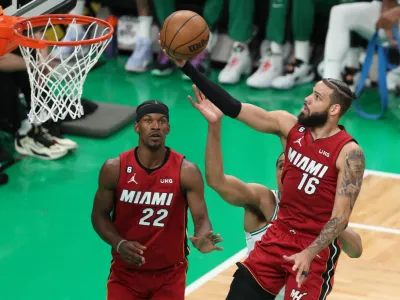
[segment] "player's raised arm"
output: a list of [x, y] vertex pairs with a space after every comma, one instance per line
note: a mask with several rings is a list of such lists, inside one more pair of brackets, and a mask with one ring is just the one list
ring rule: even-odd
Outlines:
[[95, 230], [102, 239], [119, 253], [123, 259], [129, 263], [140, 265], [144, 263], [144, 258], [141, 256], [146, 248], [135, 241], [128, 241], [123, 239], [119, 234], [111, 218], [111, 213], [114, 207], [115, 196], [119, 175], [120, 162], [119, 158], [107, 160], [103, 165], [100, 171], [98, 183], [98, 188], [96, 192], [91, 215], [92, 224]]
[[[286, 137], [290, 130], [297, 123], [297, 117], [285, 111], [273, 111], [269, 112], [252, 104], [242, 103], [233, 97], [221, 87], [207, 78], [193, 67], [190, 62], [186, 62], [182, 69], [185, 74], [190, 77], [195, 84], [206, 97], [226, 115], [230, 117], [239, 120], [254, 129], [261, 132], [273, 134]], [[196, 99], [198, 99], [198, 94], [194, 89]]]
[[220, 140], [221, 126], [221, 120], [217, 121], [217, 122], [208, 124], [208, 135], [207, 139], [205, 163], [206, 177], [207, 184], [213, 189], [226, 201], [231, 205], [245, 207], [243, 206], [250, 205], [258, 209], [260, 203], [260, 197], [252, 187], [233, 176], [230, 176], [224, 173]]
[[[226, 115], [232, 118], [236, 118], [254, 129], [263, 132], [277, 135], [282, 137], [286, 137], [290, 130], [297, 122], [297, 117], [285, 111], [276, 111], [268, 112], [265, 110], [251, 104], [243, 104], [234, 98], [222, 88], [210, 80], [205, 76], [196, 70], [192, 64], [188, 61], [181, 60], [171, 57], [164, 49], [164, 53], [183, 71], [214, 105], [215, 105]], [[195, 95], [198, 100], [197, 95], [195, 89]]]
[[339, 239], [342, 245], [343, 250], [349, 257], [354, 258], [359, 258], [362, 254], [363, 251], [362, 242], [360, 235], [350, 228], [347, 228], [340, 234]]
[[[202, 114], [208, 121], [208, 135], [207, 140], [205, 161], [206, 177], [207, 184], [219, 194], [223, 200], [234, 206], [244, 207], [249, 206], [255, 209], [260, 209], [261, 201], [262, 197], [264, 208], [271, 212], [270, 216], [266, 216], [267, 219], [272, 215], [275, 208], [275, 201], [273, 193], [266, 187], [256, 184], [247, 184], [235, 177], [224, 173], [222, 154], [220, 138], [221, 132], [221, 118], [214, 122], [210, 122], [208, 114]], [[210, 107], [222, 118], [222, 113], [210, 102]]]
[[224, 172], [221, 145], [220, 141], [221, 129], [221, 121], [223, 114], [218, 108], [205, 97], [205, 95], [194, 86], [193, 87], [197, 94], [198, 107], [189, 95], [189, 99], [195, 107], [204, 117], [208, 122], [208, 132], [205, 158], [206, 174], [206, 180], [208, 185], [212, 188], [227, 202], [232, 205], [241, 207], [250, 206], [255, 209], [259, 209], [261, 198], [263, 198], [263, 204], [267, 211], [270, 210], [272, 215], [275, 208], [275, 201], [273, 193], [267, 188], [261, 185], [255, 184], [246, 184], [234, 176], [226, 175]]
[[189, 238], [193, 244], [200, 252], [207, 253], [216, 250], [223, 250], [223, 248], [214, 245], [222, 241], [219, 234], [213, 234], [211, 223], [208, 214], [206, 203], [204, 197], [204, 182], [200, 171], [194, 163], [184, 160], [181, 169], [181, 184], [182, 188], [186, 194], [188, 204], [192, 217], [194, 225], [194, 236]]

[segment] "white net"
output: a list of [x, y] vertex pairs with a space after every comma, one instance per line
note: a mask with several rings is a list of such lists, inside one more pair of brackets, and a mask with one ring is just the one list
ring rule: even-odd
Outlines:
[[[31, 109], [28, 116], [31, 123], [43, 123], [50, 119], [55, 121], [65, 119], [68, 115], [73, 119], [80, 118], [83, 114], [83, 108], [81, 104], [81, 99], [84, 82], [89, 71], [96, 63], [111, 39], [111, 38], [102, 41], [87, 45], [69, 46], [62, 46], [56, 45], [43, 49], [36, 49], [23, 46], [19, 46], [26, 63], [30, 80], [31, 92]], [[67, 30], [64, 40], [73, 41], [87, 40], [103, 36], [109, 32], [110, 28], [104, 27], [95, 22], [83, 26], [78, 24], [74, 18]], [[38, 40], [52, 39], [58, 41], [60, 33], [60, 28], [49, 19], [46, 26], [38, 33], [36, 29], [28, 22], [28, 28], [25, 33], [27, 37]]]

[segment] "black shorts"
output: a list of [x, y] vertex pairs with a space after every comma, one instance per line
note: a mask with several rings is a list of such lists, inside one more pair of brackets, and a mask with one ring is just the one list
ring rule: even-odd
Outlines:
[[261, 287], [248, 270], [241, 263], [237, 263], [238, 268], [233, 276], [234, 278], [231, 284], [230, 288], [229, 293], [226, 299], [229, 300], [244, 300], [242, 299], [251, 300], [273, 300], [276, 296], [269, 293]]

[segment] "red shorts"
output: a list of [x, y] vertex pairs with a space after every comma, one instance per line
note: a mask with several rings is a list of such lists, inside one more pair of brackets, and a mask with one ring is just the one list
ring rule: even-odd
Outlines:
[[188, 264], [186, 260], [176, 265], [166, 269], [153, 271], [128, 270], [119, 266], [114, 262], [112, 262], [110, 275], [107, 284], [107, 300], [137, 300], [141, 299], [162, 300], [183, 300], [184, 298], [186, 282], [186, 273]]
[[332, 289], [335, 269], [341, 250], [337, 241], [335, 241], [319, 253], [312, 262], [308, 277], [299, 289], [296, 280], [297, 271], [292, 271], [293, 263], [287, 261], [283, 259], [283, 255], [289, 256], [296, 253], [300, 252], [310, 245], [311, 242], [315, 240], [315, 236], [311, 236], [288, 228], [284, 223], [277, 221], [268, 229], [261, 241], [256, 243], [254, 250], [250, 252], [249, 256], [243, 263], [260, 285], [260, 286], [273, 295], [277, 295], [285, 284], [285, 299], [301, 299], [306, 295], [305, 299], [325, 299]]

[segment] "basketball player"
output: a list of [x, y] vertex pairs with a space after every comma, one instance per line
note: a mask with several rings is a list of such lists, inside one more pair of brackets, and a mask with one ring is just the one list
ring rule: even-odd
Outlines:
[[[325, 299], [332, 289], [334, 272], [340, 249], [337, 239], [346, 227], [362, 185], [365, 162], [364, 153], [353, 138], [337, 123], [351, 105], [354, 95], [346, 84], [340, 81], [331, 79], [323, 79], [315, 85], [311, 94], [305, 98], [304, 105], [298, 117], [284, 111], [266, 111], [253, 105], [239, 102], [220, 87], [198, 72], [191, 66], [190, 62], [175, 60], [176, 64], [196, 84], [209, 100], [226, 115], [239, 120], [256, 130], [276, 135], [280, 138], [287, 158], [282, 176], [282, 195], [277, 220], [271, 222], [270, 228], [243, 263], [238, 263], [239, 269], [236, 273], [227, 299], [274, 299], [282, 287], [286, 285], [285, 299], [307, 295], [307, 299]], [[216, 118], [216, 114], [207, 103], [203, 102], [198, 91], [194, 88], [198, 103], [192, 102], [193, 106], [202, 111], [206, 111]]]
[[223, 248], [214, 245], [222, 241], [219, 234], [213, 234], [204, 199], [204, 185], [201, 174], [196, 165], [188, 161], [180, 154], [165, 146], [165, 140], [170, 131], [168, 107], [160, 102], [151, 100], [143, 103], [137, 108], [134, 129], [139, 136], [139, 146], [123, 153], [117, 158], [106, 161], [100, 172], [98, 189], [95, 196], [92, 214], [92, 223], [99, 236], [112, 247], [112, 258], [111, 269], [107, 286], [107, 300], [134, 299], [171, 300], [184, 299], [187, 265], [186, 256], [189, 250], [186, 241], [187, 207], [189, 207], [193, 219], [195, 231], [194, 237], [189, 237], [192, 243], [200, 252], [206, 253]]
[[[280, 196], [282, 191], [282, 186], [281, 177], [285, 162], [285, 154], [283, 153], [279, 156], [276, 165], [276, 176], [277, 190], [271, 190], [266, 186], [254, 183], [245, 183], [238, 178], [224, 173], [221, 145], [221, 124], [222, 112], [207, 100], [202, 100], [207, 101], [219, 118], [215, 121], [209, 119], [209, 115], [205, 112], [201, 112], [208, 123], [208, 134], [207, 138], [205, 162], [207, 184], [219, 194], [221, 198], [231, 205], [244, 208], [244, 228], [246, 237], [247, 251], [247, 255], [252, 251], [256, 242], [260, 240], [263, 235], [267, 230], [269, 223], [277, 218], [277, 213], [279, 209]], [[344, 251], [350, 258], [357, 258], [361, 256], [362, 252], [362, 244], [361, 237], [350, 228], [346, 228], [339, 237], [341, 243]], [[204, 95], [200, 92], [201, 98], [204, 99]]]

